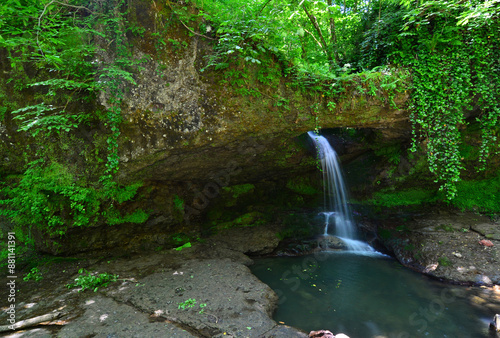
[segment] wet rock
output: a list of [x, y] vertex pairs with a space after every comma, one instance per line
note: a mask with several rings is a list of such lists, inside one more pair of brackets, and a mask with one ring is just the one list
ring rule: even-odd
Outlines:
[[157, 336], [187, 338], [196, 337], [198, 336], [185, 330], [187, 328], [158, 317], [153, 321], [148, 314], [128, 305], [120, 303], [99, 294], [93, 294], [86, 302], [84, 314], [61, 328], [57, 337], [73, 338], [94, 336], [105, 337], [153, 337]]
[[394, 254], [403, 265], [441, 279], [463, 283], [483, 285], [500, 284], [500, 273], [498, 267], [500, 263], [500, 251], [496, 249], [495, 242], [484, 238], [474, 231], [467, 229], [482, 228], [493, 228], [498, 225], [489, 218], [472, 213], [449, 210], [441, 210], [441, 212], [430, 212], [425, 214], [401, 215], [406, 219], [404, 229], [401, 229], [401, 219], [395, 215], [383, 224], [383, 229], [384, 238], [380, 238], [385, 247]]
[[[258, 338], [276, 338], [280, 337], [293, 338], [306, 338], [308, 337], [307, 333], [301, 331], [295, 328], [285, 325], [278, 325], [264, 335]], [[225, 338], [228, 336], [223, 336], [223, 338]]]
[[482, 223], [480, 224], [476, 224], [471, 226], [471, 229], [475, 231], [488, 238], [489, 239], [500, 240], [500, 228], [498, 225], [486, 223]]
[[321, 237], [318, 241], [319, 246], [323, 249], [337, 249], [343, 250], [348, 249], [346, 245], [342, 240], [337, 237], [333, 236], [323, 236], [325, 237]]
[[476, 284], [483, 285], [490, 285], [494, 284], [492, 280], [489, 276], [482, 274], [480, 274], [476, 276]]
[[279, 239], [276, 235], [276, 230], [270, 227], [260, 226], [255, 227], [249, 227], [228, 229], [212, 237], [210, 241], [215, 245], [219, 245], [228, 249], [246, 254], [267, 254], [272, 252], [279, 244]]
[[494, 331], [500, 332], [500, 315], [498, 314], [496, 314], [493, 319], [493, 320], [490, 324], [490, 329]]
[[128, 304], [143, 313], [155, 314], [159, 310], [163, 311], [160, 317], [164, 320], [175, 322], [181, 327], [187, 327], [198, 336], [213, 337], [224, 334], [236, 337], [257, 337], [274, 328], [277, 324], [270, 318], [277, 302], [277, 294], [254, 276], [247, 267], [226, 259], [211, 259], [207, 260], [192, 260], [184, 262], [181, 266], [175, 269], [162, 270], [137, 281], [142, 287], [135, 287], [136, 283], [113, 288], [105, 294], [120, 303]]

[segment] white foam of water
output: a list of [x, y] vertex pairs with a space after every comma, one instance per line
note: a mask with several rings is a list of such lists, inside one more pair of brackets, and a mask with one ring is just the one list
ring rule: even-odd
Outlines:
[[325, 211], [321, 213], [325, 216], [325, 225], [324, 236], [329, 235], [329, 226], [334, 224], [335, 230], [334, 234], [345, 243], [349, 251], [355, 253], [365, 253], [367, 254], [378, 253], [368, 244], [355, 238], [357, 232], [348, 203], [348, 195], [338, 157], [335, 151], [326, 138], [313, 132], [307, 132], [315, 144], [321, 161], [324, 185], [324, 197]]

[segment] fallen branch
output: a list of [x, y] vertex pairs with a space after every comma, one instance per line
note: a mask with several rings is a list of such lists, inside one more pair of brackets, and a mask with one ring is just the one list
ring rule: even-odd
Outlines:
[[15, 330], [23, 329], [28, 327], [35, 326], [41, 323], [51, 321], [63, 315], [59, 312], [55, 312], [57, 313], [53, 313], [47, 314], [29, 319], [17, 322], [15, 324], [11, 325], [6, 325], [0, 326], [0, 332], [5, 332]]

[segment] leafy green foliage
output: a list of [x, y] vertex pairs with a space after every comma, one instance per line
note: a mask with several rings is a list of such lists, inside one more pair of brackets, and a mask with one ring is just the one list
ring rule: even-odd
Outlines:
[[[197, 303], [196, 299], [191, 298], [184, 301], [185, 302], [178, 303], [178, 309], [184, 310], [187, 308], [193, 308], [195, 307]], [[206, 303], [200, 303], [199, 305], [200, 311], [199, 309], [199, 314], [203, 314], [207, 305]]]
[[82, 288], [78, 292], [84, 291], [89, 288], [95, 292], [101, 287], [106, 287], [112, 282], [116, 282], [119, 276], [115, 274], [104, 273], [100, 273], [95, 272], [93, 273], [89, 272], [84, 269], [80, 269], [78, 272], [80, 275], [75, 279], [75, 283], [67, 284], [67, 288], [80, 287]]
[[[261, 97], [266, 95], [249, 81], [279, 89], [285, 76], [291, 89], [311, 96], [315, 103], [306, 108], [315, 114], [321, 104], [334, 113], [350, 88], [361, 94], [370, 95], [395, 108], [394, 94], [410, 88], [412, 97], [413, 151], [419, 146], [426, 149], [429, 168], [449, 200], [467, 192], [467, 184], [459, 184], [463, 170], [461, 154], [461, 131], [471, 119], [477, 119], [481, 126], [483, 142], [478, 152], [481, 163], [485, 165], [489, 155], [498, 151], [498, 137], [500, 109], [500, 47], [499, 10], [497, 0], [460, 2], [439, 0], [401, 3], [376, 1], [362, 2], [353, 0], [313, 1], [277, 0], [273, 1], [199, 0], [194, 10], [188, 2], [161, 2], [166, 10], [158, 10], [162, 25], [154, 27], [151, 37], [161, 37], [170, 26], [168, 21], [179, 20], [191, 33], [215, 39], [215, 54], [208, 56], [206, 68], [216, 72], [225, 69], [220, 82], [234, 86], [239, 94]], [[122, 187], [114, 179], [119, 170], [118, 150], [122, 117], [122, 104], [127, 86], [135, 84], [134, 74], [142, 61], [132, 55], [128, 36], [150, 34], [127, 19], [127, 3], [123, 0], [114, 0], [105, 2], [32, 0], [4, 0], [0, 5], [0, 49], [9, 62], [1, 65], [3, 72], [0, 99], [0, 118], [13, 118], [32, 145], [26, 151], [36, 155], [37, 160], [19, 169], [20, 176], [9, 178], [3, 185], [1, 214], [13, 218], [17, 238], [29, 242], [33, 225], [53, 235], [62, 235], [71, 226], [88, 226], [101, 223], [145, 222], [148, 213], [140, 209], [128, 215], [121, 212], [121, 204], [134, 198], [140, 183]], [[97, 177], [85, 179], [88, 173], [55, 161], [50, 145], [55, 144], [65, 135], [76, 136], [83, 129], [106, 128], [104, 147], [94, 144], [84, 153], [87, 161], [89, 152], [95, 155]], [[155, 39], [157, 51], [181, 53], [188, 45], [175, 39]], [[379, 197], [382, 204], [411, 203], [412, 199], [434, 200], [434, 195], [425, 193], [417, 196], [404, 192], [398, 199]], [[289, 98], [275, 95], [272, 104], [277, 110], [291, 109]], [[105, 107], [102, 112], [94, 106], [98, 95]], [[305, 186], [291, 184], [288, 188], [306, 193]], [[182, 199], [174, 199], [174, 206], [180, 213], [183, 206]], [[396, 165], [400, 157], [398, 152], [387, 158]], [[317, 114], [312, 122], [317, 129], [322, 128]], [[234, 192], [236, 199], [247, 187]], [[467, 205], [461, 195], [460, 205]]]
[[[411, 108], [411, 120], [413, 124], [413, 144], [410, 151], [416, 152], [418, 144], [425, 144], [429, 169], [450, 201], [457, 196], [457, 183], [461, 178], [461, 173], [464, 169], [459, 149], [461, 141], [461, 131], [467, 124], [467, 112], [473, 111], [474, 107], [481, 107], [481, 112], [476, 118], [481, 125], [483, 137], [479, 160], [484, 166], [488, 157], [498, 146], [497, 129], [499, 125], [500, 103], [496, 98], [500, 96], [499, 52], [500, 48], [500, 26], [498, 20], [485, 20], [478, 18], [473, 23], [465, 18], [472, 19], [483, 6], [483, 2], [475, 1], [465, 3], [439, 1], [426, 1], [418, 5], [408, 3], [406, 7], [391, 5], [384, 8], [383, 22], [378, 21], [368, 30], [363, 46], [366, 50], [361, 62], [371, 67], [379, 63], [392, 63], [411, 69], [413, 81]], [[494, 18], [498, 14], [499, 10], [490, 8], [484, 17]], [[385, 47], [383, 51], [379, 51], [379, 46]]]
[[[336, 70], [339, 64], [348, 63], [357, 51], [356, 43], [361, 35], [364, 14], [371, 4], [365, 2], [351, 1], [317, 1], [307, 0], [303, 1], [283, 0], [268, 2], [244, 2], [236, 0], [227, 1], [196, 1], [197, 5], [204, 10], [200, 13], [212, 25], [219, 38], [216, 48], [216, 54], [209, 57], [208, 67], [213, 66], [217, 69], [228, 67], [230, 57], [237, 55], [249, 63], [258, 64], [262, 63], [262, 55], [269, 51], [287, 60], [291, 60], [300, 68], [317, 67], [329, 70]], [[206, 24], [202, 27], [206, 31]]]
[[142, 210], [138, 210], [131, 214], [123, 216], [114, 206], [113, 199], [118, 203], [122, 203], [133, 198], [141, 184], [136, 184], [123, 188], [115, 187], [110, 190], [103, 189], [97, 190], [90, 186], [85, 186], [85, 181], [77, 180], [67, 167], [57, 163], [52, 163], [47, 166], [43, 166], [43, 161], [39, 160], [31, 163], [18, 184], [12, 184], [4, 188], [4, 193], [10, 198], [0, 201], [4, 208], [0, 210], [0, 214], [11, 217], [16, 224], [26, 229], [30, 229], [34, 226], [52, 235], [63, 235], [69, 227], [92, 226], [103, 220], [109, 224], [118, 224], [126, 222], [143, 223], [149, 215]]
[[35, 280], [33, 281], [37, 282], [44, 278], [43, 277], [38, 267], [35, 267], [31, 269], [23, 278], [24, 281]]
[[[247, 63], [260, 64], [266, 60], [266, 53], [275, 55], [284, 66], [284, 74], [292, 79], [296, 88], [319, 93], [328, 100], [326, 104], [333, 112], [347, 86], [352, 86], [358, 80], [350, 75], [365, 69], [364, 84], [356, 86], [360, 92], [380, 97], [395, 108], [394, 92], [411, 89], [411, 120], [413, 124], [413, 152], [421, 144], [426, 151], [428, 167], [447, 199], [452, 200], [457, 194], [456, 186], [464, 169], [460, 155], [461, 131], [467, 124], [467, 118], [476, 106], [482, 110], [475, 116], [482, 125], [483, 140], [479, 160], [484, 166], [489, 155], [497, 150], [500, 103], [496, 98], [500, 96], [499, 73], [499, 9], [497, 1], [475, 1], [466, 2], [437, 0], [417, 2], [377, 1], [364, 2], [352, 1], [299, 1], [287, 0], [243, 3], [237, 0], [196, 2], [204, 10], [200, 13], [211, 24], [219, 39], [207, 65], [216, 69], [229, 68], [227, 80], [243, 95], [260, 95], [246, 87], [249, 75], [240, 69], [231, 69], [230, 64], [236, 57]], [[274, 106], [287, 109], [286, 98], [278, 97]], [[400, 78], [396, 74], [411, 75], [412, 83]], [[380, 78], [374, 78], [372, 69], [379, 69]], [[386, 91], [388, 95], [380, 95], [380, 91]], [[316, 121], [316, 129], [322, 127]]]
[[187, 308], [193, 308], [197, 303], [196, 299], [193, 299], [191, 298], [184, 301], [185, 302], [178, 303], [178, 309], [182, 309], [183, 310]]
[[[2, 114], [11, 116], [18, 123], [19, 131], [25, 132], [31, 143], [40, 145], [36, 150], [36, 159], [19, 170], [24, 173], [16, 178], [12, 177], [3, 185], [0, 214], [12, 218], [20, 242], [31, 243], [31, 230], [33, 226], [50, 235], [63, 235], [69, 227], [90, 226], [100, 223], [117, 224], [126, 222], [143, 223], [149, 215], [141, 209], [125, 215], [118, 209], [119, 205], [134, 198], [141, 182], [122, 187], [112, 179], [119, 169], [118, 144], [121, 121], [121, 101], [127, 84], [135, 83], [132, 72], [142, 61], [133, 58], [126, 38], [127, 31], [134, 28], [126, 25], [126, 8], [121, 0], [94, 3], [78, 0], [66, 2], [44, 0], [40, 1], [30, 0], [23, 1], [7, 0], [0, 3], [0, 49], [6, 53], [10, 62], [4, 70], [10, 92], [0, 95], [0, 104], [5, 108]], [[80, 155], [88, 161], [90, 152], [95, 153], [96, 171], [100, 173], [100, 180], [87, 181], [88, 173], [70, 164], [57, 163], [53, 155], [54, 144], [61, 143], [64, 150], [63, 134], [76, 133], [84, 125], [96, 127], [102, 123], [108, 129], [105, 152], [94, 144], [95, 149], [83, 151]], [[94, 107], [97, 93], [105, 94], [107, 100], [104, 114]], [[9, 96], [21, 96], [24, 102], [9, 102]], [[58, 156], [57, 161], [63, 160]]]

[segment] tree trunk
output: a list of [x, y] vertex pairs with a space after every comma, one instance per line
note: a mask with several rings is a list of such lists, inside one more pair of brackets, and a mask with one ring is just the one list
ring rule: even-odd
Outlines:
[[321, 46], [330, 64], [330, 69], [332, 68], [335, 63], [333, 59], [332, 54], [325, 40], [323, 35], [316, 18], [314, 15], [310, 14], [305, 5], [306, 4], [302, 4], [302, 7], [319, 36], [320, 42], [321, 42]]
[[335, 20], [332, 16], [330, 19], [330, 43], [332, 51], [333, 56], [335, 60], [335, 63], [337, 64], [339, 63], [337, 47], [337, 40], [336, 33]]

